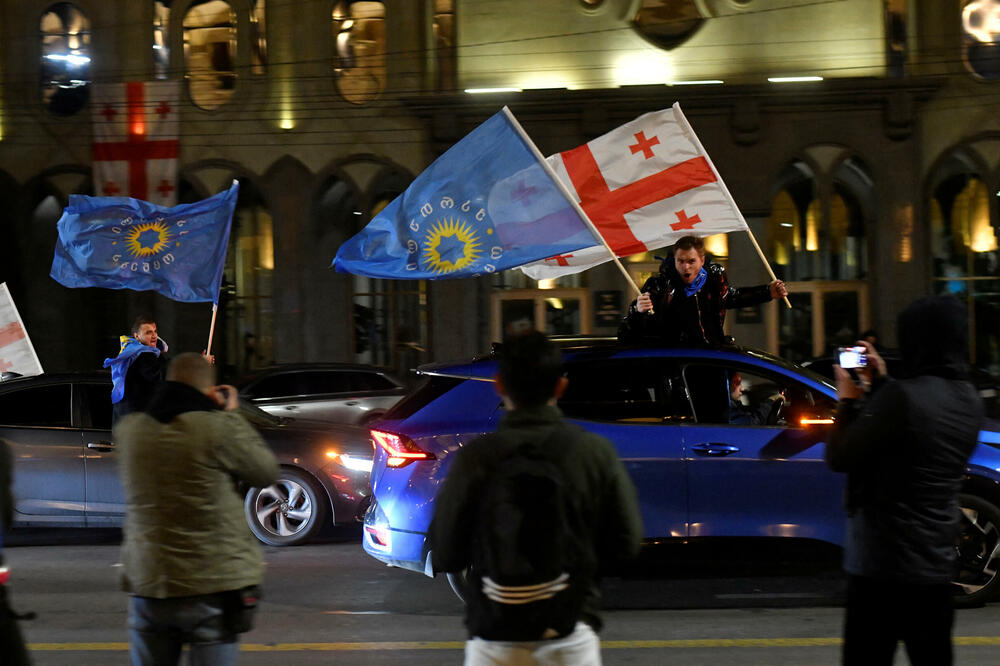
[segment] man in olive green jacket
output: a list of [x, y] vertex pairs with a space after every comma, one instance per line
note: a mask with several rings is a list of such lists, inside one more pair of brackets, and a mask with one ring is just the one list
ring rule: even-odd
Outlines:
[[238, 654], [237, 634], [248, 629], [248, 618], [256, 599], [264, 568], [260, 548], [246, 524], [238, 483], [261, 487], [275, 483], [279, 473], [277, 461], [257, 431], [234, 410], [238, 405], [234, 387], [214, 385], [214, 369], [199, 354], [185, 353], [171, 361], [165, 381], [144, 412], [130, 414], [115, 425], [114, 434], [127, 505], [122, 554], [124, 589], [131, 593], [129, 618], [132, 664], [177, 664], [183, 644], [190, 644], [192, 663], [234, 664]]

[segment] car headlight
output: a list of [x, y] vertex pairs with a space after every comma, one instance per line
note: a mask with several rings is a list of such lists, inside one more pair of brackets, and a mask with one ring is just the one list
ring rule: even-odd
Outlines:
[[344, 467], [353, 471], [370, 473], [372, 468], [373, 461], [372, 458], [368, 458], [356, 455], [338, 453], [334, 451], [327, 451], [326, 455]]

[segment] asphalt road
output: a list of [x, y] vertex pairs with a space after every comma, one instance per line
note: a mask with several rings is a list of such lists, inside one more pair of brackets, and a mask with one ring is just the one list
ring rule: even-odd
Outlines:
[[[653, 548], [624, 577], [607, 579], [604, 586], [606, 627], [601, 634], [605, 664], [838, 664], [843, 580], [839, 572], [837, 551], [805, 545], [783, 548], [735, 543], [712, 547]], [[329, 533], [321, 542], [298, 548], [265, 548], [268, 570], [256, 628], [242, 638], [242, 664], [460, 664], [463, 639], [462, 608], [445, 581], [382, 566], [361, 551], [357, 529]], [[118, 589], [118, 546], [121, 534], [114, 530], [21, 530], [10, 538], [4, 552], [13, 571], [12, 598], [19, 611], [35, 611], [37, 619], [22, 624], [38, 665], [105, 666], [128, 663], [125, 623], [126, 595]], [[959, 611], [955, 630], [957, 664], [1000, 664], [1000, 603], [986, 607]]]

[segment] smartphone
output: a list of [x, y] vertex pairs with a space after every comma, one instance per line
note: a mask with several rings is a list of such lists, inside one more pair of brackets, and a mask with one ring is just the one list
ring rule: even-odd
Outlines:
[[866, 348], [862, 346], [857, 346], [853, 347], [840, 347], [838, 350], [838, 362], [841, 367], [847, 369], [862, 368], [867, 366]]

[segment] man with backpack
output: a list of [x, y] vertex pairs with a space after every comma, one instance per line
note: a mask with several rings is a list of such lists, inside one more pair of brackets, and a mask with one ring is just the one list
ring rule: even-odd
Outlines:
[[505, 339], [495, 382], [507, 410], [495, 433], [486, 434], [458, 449], [437, 499], [428, 537], [435, 572], [467, 573], [465, 620], [470, 639], [466, 644], [466, 664], [600, 664], [597, 580], [599, 573], [637, 554], [642, 531], [635, 490], [610, 441], [565, 421], [555, 404], [567, 387], [559, 351], [543, 334], [534, 331]]

